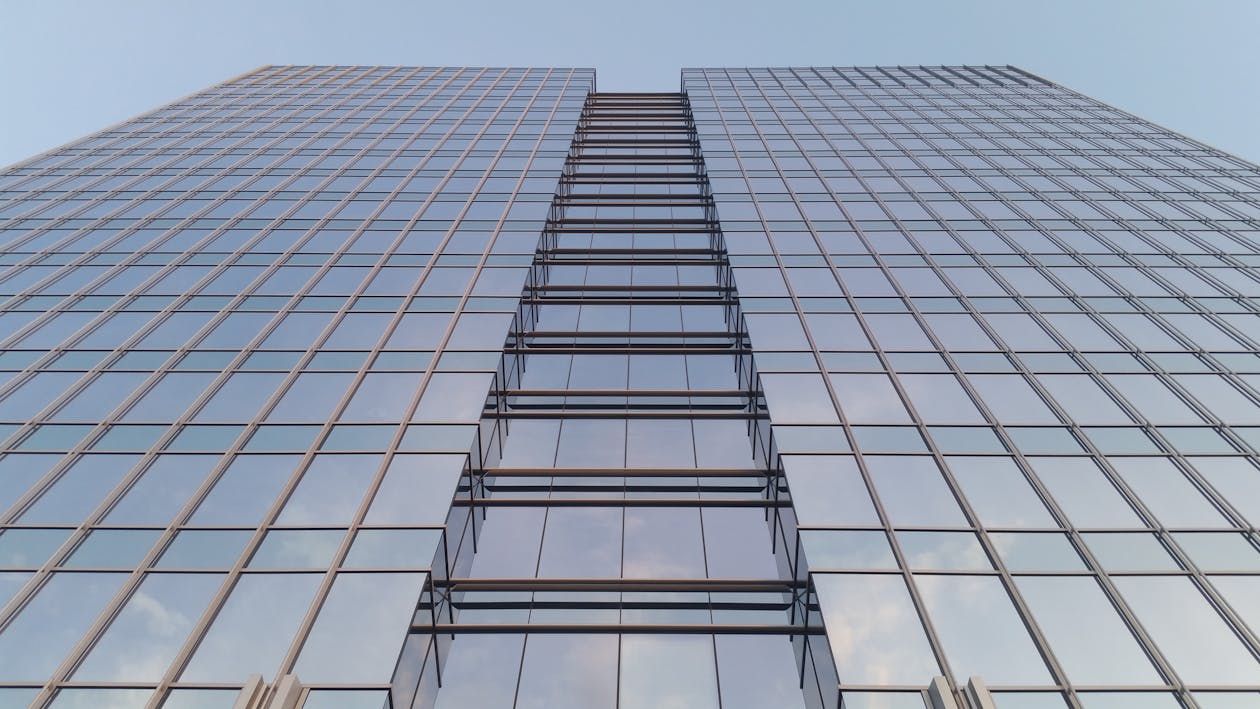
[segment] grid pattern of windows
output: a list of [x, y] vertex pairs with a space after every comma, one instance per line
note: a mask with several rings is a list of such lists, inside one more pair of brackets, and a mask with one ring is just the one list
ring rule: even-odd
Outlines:
[[12, 168], [0, 176], [0, 338], [0, 433], [6, 440], [0, 464], [0, 705], [70, 707], [231, 707], [248, 675], [298, 674], [309, 690], [305, 706], [381, 707], [457, 486], [585, 96], [595, 86], [592, 70], [332, 67], [266, 67]]
[[916, 709], [1252, 709], [1260, 701], [1260, 169], [1010, 66], [684, 69], [681, 94], [596, 94], [594, 70], [300, 66], [261, 69], [0, 172], [0, 706], [227, 709], [250, 687], [295, 675], [305, 709], [520, 707]]
[[433, 590], [400, 666], [393, 705], [410, 709], [484, 707], [763, 709], [805, 707], [794, 652], [803, 652], [805, 586], [777, 566], [767, 522], [787, 501], [779, 497], [781, 477], [769, 470], [768, 427], [687, 102], [681, 94], [594, 94], [589, 96], [504, 358], [483, 426], [482, 462], [474, 466], [455, 504], [474, 513], [478, 543], [448, 544], [451, 575], [443, 578], [435, 564]]
[[939, 673], [958, 687], [979, 676], [1001, 709], [1128, 707], [1243, 707], [1260, 703], [1260, 551], [1257, 547], [1260, 432], [1260, 279], [1260, 169], [1013, 68], [912, 68], [693, 69], [683, 72], [797, 518], [801, 553], [817, 592], [846, 709], [924, 706], [917, 692]]

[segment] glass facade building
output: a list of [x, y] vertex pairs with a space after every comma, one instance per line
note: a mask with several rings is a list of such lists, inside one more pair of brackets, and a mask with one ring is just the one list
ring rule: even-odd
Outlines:
[[946, 709], [1252, 709], [1260, 697], [1260, 168], [1013, 67], [684, 69], [679, 93], [600, 94], [591, 69], [265, 67], [0, 172], [0, 707], [460, 709], [464, 707]]

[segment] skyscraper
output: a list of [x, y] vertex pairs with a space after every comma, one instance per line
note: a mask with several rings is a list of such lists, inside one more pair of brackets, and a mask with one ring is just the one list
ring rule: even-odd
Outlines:
[[684, 69], [680, 93], [597, 94], [592, 69], [266, 67], [14, 167], [0, 176], [0, 428], [0, 706], [76, 707], [503, 707], [961, 709], [1260, 707], [1260, 319], [1260, 168], [1015, 68], [983, 67]]

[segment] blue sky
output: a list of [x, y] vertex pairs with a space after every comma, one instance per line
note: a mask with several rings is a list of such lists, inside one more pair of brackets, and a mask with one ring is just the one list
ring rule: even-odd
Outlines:
[[976, 63], [1014, 64], [1247, 159], [1260, 163], [1260, 83], [1253, 72], [1260, 63], [1260, 3], [1255, 0], [846, 0], [586, 0], [447, 0], [443, 2], [388, 0], [219, 0], [213, 3], [184, 0], [8, 0], [0, 14], [0, 165], [7, 165], [266, 63], [596, 66], [602, 90], [673, 90], [681, 66], [839, 65]]

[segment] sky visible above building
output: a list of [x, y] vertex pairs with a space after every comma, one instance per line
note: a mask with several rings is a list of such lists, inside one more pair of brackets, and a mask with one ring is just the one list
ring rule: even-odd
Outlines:
[[7, 165], [265, 64], [493, 65], [593, 66], [603, 90], [674, 90], [682, 66], [712, 66], [1013, 64], [1249, 160], [1260, 160], [1260, 97], [1251, 72], [1260, 58], [1253, 31], [1260, 25], [1260, 4], [1247, 0], [1096, 2], [1085, 0], [1033, 3], [973, 0], [945, 3], [922, 0], [876, 3], [794, 0], [773, 3], [744, 0], [643, 1], [584, 5], [579, 13], [569, 2], [489, 0], [438, 3], [380, 0], [347, 4], [320, 0], [198, 3], [140, 0], [124, 3], [53, 0], [7, 4], [0, 27], [0, 84], [6, 110], [0, 115], [0, 165]]

